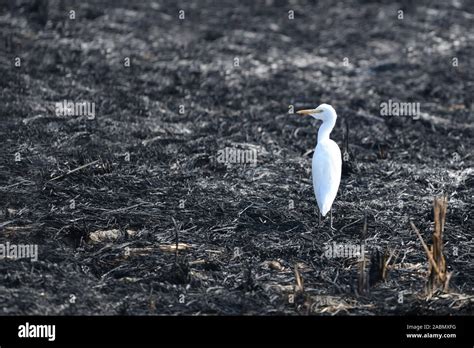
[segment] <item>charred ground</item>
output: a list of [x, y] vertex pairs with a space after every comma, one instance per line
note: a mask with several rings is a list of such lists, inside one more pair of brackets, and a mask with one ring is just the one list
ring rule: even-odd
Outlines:
[[[381, 3], [367, 1], [267, 2], [203, 1], [186, 2], [52, 1], [0, 1], [1, 50], [0, 55], [0, 182], [1, 198], [0, 243], [39, 244], [39, 260], [0, 260], [0, 306], [3, 314], [417, 314], [471, 313], [474, 286], [472, 225], [473, 168], [473, 31], [474, 7], [471, 1]], [[332, 137], [348, 155], [334, 211], [336, 232], [318, 224], [309, 168], [317, 130], [315, 122], [288, 113], [290, 104], [296, 108], [314, 106], [322, 102], [331, 103], [340, 115]], [[408, 222], [412, 219], [429, 242], [433, 226], [432, 199], [444, 192], [450, 197], [444, 238], [448, 269], [453, 272], [450, 292], [425, 300], [426, 257]], [[358, 263], [355, 259], [323, 257], [324, 243], [359, 243], [364, 214], [368, 214], [367, 251], [393, 252], [387, 281], [372, 285], [369, 295], [357, 296]], [[65, 100], [95, 102], [96, 118], [56, 116], [55, 103]], [[216, 160], [218, 151], [227, 147], [256, 150], [257, 165], [225, 165]], [[390, 100], [420, 103], [420, 117], [380, 117], [380, 103]], [[295, 265], [304, 281], [304, 292], [289, 302], [295, 286]], [[172, 250], [174, 242], [184, 243], [177, 254]], [[130, 57], [130, 67], [123, 66], [125, 58]], [[21, 58], [21, 66], [15, 67], [16, 57]], [[293, 9], [295, 20], [287, 18]], [[177, 18], [184, 9], [184, 20]]]

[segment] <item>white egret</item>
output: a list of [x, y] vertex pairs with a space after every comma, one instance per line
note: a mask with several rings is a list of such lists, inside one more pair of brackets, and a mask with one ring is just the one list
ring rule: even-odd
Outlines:
[[336, 123], [337, 115], [335, 110], [331, 105], [325, 104], [321, 104], [315, 109], [311, 109], [296, 111], [301, 115], [309, 115], [318, 120], [323, 122], [319, 129], [317, 143], [312, 161], [312, 170], [313, 186], [320, 214], [324, 217], [330, 210], [330, 225], [332, 229], [332, 205], [337, 194], [340, 183], [342, 164], [340, 148], [329, 136]]

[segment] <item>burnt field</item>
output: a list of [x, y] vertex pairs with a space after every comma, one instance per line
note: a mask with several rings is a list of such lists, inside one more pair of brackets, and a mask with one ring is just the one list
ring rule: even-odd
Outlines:
[[[37, 259], [8, 257], [0, 259], [0, 314], [82, 315], [86, 314], [179, 315], [202, 314], [261, 315], [284, 314], [339, 315], [472, 314], [474, 297], [473, 180], [474, 4], [468, 0], [428, 2], [317, 1], [141, 1], [0, 1], [0, 245], [38, 245]], [[339, 116], [332, 136], [344, 154], [342, 181], [334, 205], [334, 231], [327, 218], [319, 225], [311, 177], [311, 160], [317, 137], [318, 122], [291, 112], [324, 103], [333, 105]], [[443, 236], [444, 254], [450, 278], [448, 290], [425, 293], [429, 261], [420, 241], [410, 224], [412, 220], [427, 243], [431, 245], [434, 226], [433, 198], [447, 194], [447, 212]], [[356, 256], [327, 254], [328, 245], [356, 246], [365, 240], [366, 272]], [[382, 105], [409, 103], [418, 111], [413, 116], [383, 115]], [[71, 114], [61, 114], [57, 103], [84, 103]], [[380, 280], [375, 266], [385, 256], [385, 278]], [[369, 274], [369, 289], [361, 290], [361, 274]]]

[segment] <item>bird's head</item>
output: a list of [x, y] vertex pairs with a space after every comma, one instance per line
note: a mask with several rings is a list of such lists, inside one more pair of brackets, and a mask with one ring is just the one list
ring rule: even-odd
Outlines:
[[297, 111], [297, 114], [303, 115], [307, 115], [311, 116], [316, 119], [324, 121], [335, 120], [337, 116], [335, 110], [331, 105], [327, 104], [322, 104], [317, 107], [318, 108], [313, 109], [309, 109], [301, 110]]

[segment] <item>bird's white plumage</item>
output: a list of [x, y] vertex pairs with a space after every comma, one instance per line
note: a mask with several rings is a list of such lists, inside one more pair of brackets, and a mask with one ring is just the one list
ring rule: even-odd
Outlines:
[[315, 150], [312, 161], [312, 167], [313, 185], [318, 207], [323, 217], [327, 214], [331, 207], [337, 194], [340, 182], [342, 163], [340, 150], [337, 144], [331, 139], [326, 140], [318, 143]]
[[318, 142], [313, 156], [312, 165], [312, 172], [314, 190], [319, 210], [324, 217], [330, 210], [337, 194], [340, 182], [342, 165], [341, 152], [338, 146], [329, 136], [336, 123], [337, 115], [333, 107], [327, 104], [322, 104], [315, 109], [301, 110], [297, 114], [309, 115], [323, 122], [318, 132]]

